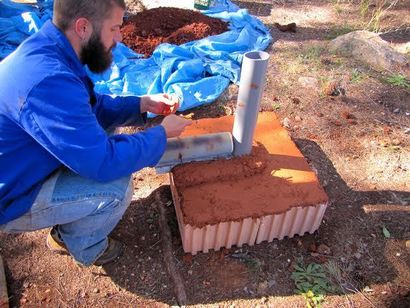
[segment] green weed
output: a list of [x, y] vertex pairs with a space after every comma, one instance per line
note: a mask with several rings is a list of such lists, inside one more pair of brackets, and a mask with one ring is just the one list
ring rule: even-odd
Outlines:
[[383, 17], [386, 13], [389, 10], [397, 4], [399, 0], [377, 0], [373, 1], [367, 0], [361, 0], [360, 5], [360, 14], [363, 19], [367, 19], [365, 29], [371, 31], [375, 32], [379, 32], [382, 27], [381, 23]]
[[326, 35], [326, 39], [331, 40], [332, 40], [337, 37], [351, 32], [355, 30], [352, 26], [345, 23], [344, 25], [335, 27], [336, 28], [331, 29], [329, 33]]
[[321, 64], [321, 55], [323, 54], [324, 48], [321, 46], [316, 45], [310, 47], [303, 51], [302, 52], [298, 57], [298, 59], [301, 64], [312, 64], [316, 66], [318, 68], [320, 68]]
[[361, 0], [360, 5], [360, 14], [363, 19], [368, 13], [369, 12], [370, 0]]
[[307, 307], [319, 307], [324, 299], [324, 297], [327, 293], [331, 293], [335, 291], [329, 280], [326, 275], [326, 272], [322, 265], [314, 263], [309, 264], [306, 266], [300, 263], [295, 266], [295, 270], [291, 276], [294, 281], [296, 288], [294, 293], [301, 294], [305, 298]]
[[280, 108], [280, 104], [276, 103], [273, 103], [271, 104], [272, 110], [279, 110]]
[[401, 74], [395, 73], [396, 74], [392, 74], [385, 79], [386, 82], [391, 85], [401, 87], [408, 88], [406, 89], [410, 90], [410, 84], [406, 77]]
[[358, 70], [357, 69], [353, 69], [351, 73], [350, 81], [353, 83], [360, 83], [364, 78], [364, 74]]

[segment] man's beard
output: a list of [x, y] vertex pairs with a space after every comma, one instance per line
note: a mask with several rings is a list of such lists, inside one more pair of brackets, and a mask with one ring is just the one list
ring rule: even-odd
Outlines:
[[83, 64], [87, 65], [90, 70], [95, 73], [101, 73], [108, 69], [112, 62], [112, 50], [116, 45], [111, 46], [108, 50], [106, 50], [101, 40], [101, 37], [97, 33], [93, 33], [88, 41], [83, 47], [80, 54], [80, 59]]

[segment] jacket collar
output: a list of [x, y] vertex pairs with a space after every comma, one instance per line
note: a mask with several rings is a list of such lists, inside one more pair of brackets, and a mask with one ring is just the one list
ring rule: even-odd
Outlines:
[[57, 44], [65, 58], [68, 62], [70, 66], [75, 72], [77, 75], [82, 76], [87, 75], [84, 66], [80, 61], [74, 49], [69, 41], [62, 31], [54, 25], [51, 20], [48, 20], [43, 26], [40, 31], [41, 31], [52, 40]]

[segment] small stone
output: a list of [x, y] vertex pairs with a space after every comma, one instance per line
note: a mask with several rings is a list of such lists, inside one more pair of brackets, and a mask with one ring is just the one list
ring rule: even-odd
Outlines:
[[317, 90], [319, 86], [319, 84], [318, 79], [311, 77], [301, 77], [298, 80], [298, 82], [302, 87], [307, 88], [311, 88], [315, 90]]
[[361, 254], [359, 253], [355, 253], [354, 256], [356, 259], [360, 259], [361, 258]]
[[193, 271], [192, 270], [188, 270], [188, 275], [192, 275], [193, 273]]
[[52, 291], [50, 289], [46, 289], [45, 292], [46, 293], [50, 293]]
[[396, 253], [396, 256], [399, 257], [402, 255], [400, 253]]
[[290, 128], [291, 126], [290, 121], [287, 117], [283, 119], [283, 126], [287, 128]]
[[397, 108], [393, 110], [394, 113], [398, 113], [401, 111], [399, 110], [401, 109]]
[[331, 249], [326, 245], [322, 244], [318, 246], [317, 251], [319, 254], [330, 255], [331, 253]]

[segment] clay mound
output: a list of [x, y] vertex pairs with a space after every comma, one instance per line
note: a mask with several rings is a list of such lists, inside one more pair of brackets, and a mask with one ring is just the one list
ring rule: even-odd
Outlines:
[[262, 157], [267, 157], [260, 148], [254, 146], [252, 154], [241, 157], [234, 157], [227, 161], [227, 160], [222, 159], [214, 161], [192, 162], [188, 164], [176, 166], [173, 170], [175, 183], [178, 183], [179, 188], [182, 189], [212, 183], [229, 181], [230, 182], [262, 174], [266, 168], [266, 162], [260, 159]]
[[162, 43], [168, 43], [180, 45], [190, 41], [201, 39], [212, 35], [216, 35], [224, 32], [228, 30], [228, 24], [219, 19], [209, 17], [197, 11], [175, 8], [161, 7], [143, 11], [135, 15], [129, 17], [124, 23], [121, 30], [123, 38], [123, 43], [138, 53], [142, 54], [146, 57], [149, 57], [157, 46]]

